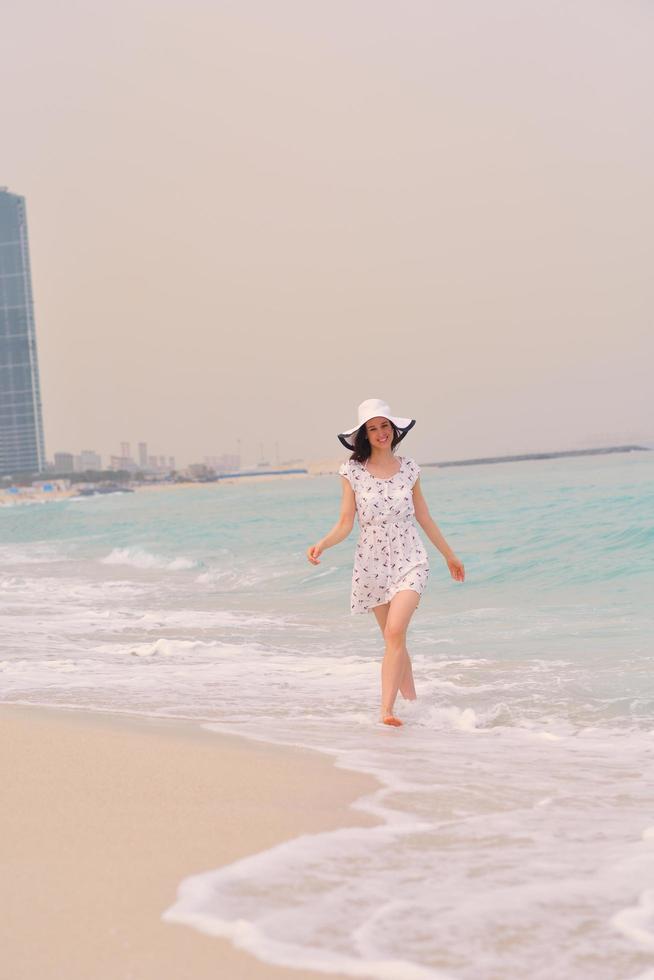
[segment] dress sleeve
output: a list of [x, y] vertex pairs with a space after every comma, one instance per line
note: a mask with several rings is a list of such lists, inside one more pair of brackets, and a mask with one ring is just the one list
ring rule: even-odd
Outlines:
[[339, 466], [338, 473], [342, 476], [346, 478], [352, 486], [352, 479], [348, 460], [344, 462]]
[[410, 484], [412, 488], [420, 475], [421, 470], [418, 464], [413, 459], [409, 459], [409, 468]]

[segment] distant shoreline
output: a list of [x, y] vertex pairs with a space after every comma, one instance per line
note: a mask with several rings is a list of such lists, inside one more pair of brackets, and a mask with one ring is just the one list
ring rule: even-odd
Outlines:
[[642, 451], [646, 452], [651, 451], [648, 447], [636, 445], [608, 447], [596, 449], [586, 449], [540, 453], [530, 453], [515, 455], [488, 457], [434, 462], [430, 463], [420, 463], [421, 467], [445, 467], [488, 464], [506, 462], [513, 462], [573, 457]]
[[187, 481], [134, 484], [127, 484], [114, 488], [110, 494], [95, 494], [81, 495], [77, 489], [73, 487], [65, 490], [39, 491], [24, 488], [22, 493], [13, 495], [0, 490], [0, 509], [42, 504], [70, 499], [77, 500], [91, 500], [106, 495], [106, 496], [128, 492], [163, 492], [180, 489], [197, 488], [212, 486], [216, 487], [221, 484], [232, 485], [275, 480], [301, 479], [311, 475], [306, 472], [294, 472], [290, 473], [271, 473], [251, 474], [240, 477], [223, 477], [215, 481]]

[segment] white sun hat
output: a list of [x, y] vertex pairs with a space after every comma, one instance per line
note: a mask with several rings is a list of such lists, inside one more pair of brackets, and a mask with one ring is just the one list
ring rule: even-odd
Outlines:
[[384, 417], [390, 420], [399, 430], [399, 443], [415, 424], [415, 419], [392, 416], [389, 405], [382, 400], [373, 398], [362, 402], [358, 407], [358, 423], [353, 427], [338, 434], [339, 441], [348, 449], [353, 450], [357, 433], [361, 426], [371, 419], [377, 417]]

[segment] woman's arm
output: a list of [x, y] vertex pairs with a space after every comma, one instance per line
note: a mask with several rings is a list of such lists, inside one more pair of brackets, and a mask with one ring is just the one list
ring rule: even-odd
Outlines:
[[338, 521], [325, 537], [307, 550], [307, 556], [309, 561], [314, 564], [319, 564], [319, 556], [322, 551], [339, 543], [349, 536], [353, 526], [356, 509], [356, 505], [354, 492], [348, 480], [344, 476], [343, 481], [343, 493], [341, 503], [341, 508]]
[[464, 581], [465, 573], [463, 564], [453, 551], [430, 514], [427, 503], [422, 493], [419, 477], [413, 486], [413, 498], [416, 520], [426, 534], [429, 539], [442, 554], [454, 579], [460, 581]]

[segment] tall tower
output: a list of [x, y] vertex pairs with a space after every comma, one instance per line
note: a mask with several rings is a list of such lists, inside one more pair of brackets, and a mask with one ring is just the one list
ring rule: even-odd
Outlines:
[[7, 188], [0, 187], [0, 474], [12, 474], [22, 472], [38, 472], [45, 469], [45, 453], [29, 254], [25, 201], [23, 197], [8, 192]]

